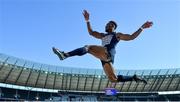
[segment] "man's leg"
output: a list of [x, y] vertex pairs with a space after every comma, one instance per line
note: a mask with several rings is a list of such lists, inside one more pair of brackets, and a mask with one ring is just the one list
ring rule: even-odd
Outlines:
[[134, 81], [139, 82], [144, 82], [142, 83], [147, 84], [147, 81], [141, 78], [136, 75], [131, 76], [117, 75], [118, 79], [117, 78], [118, 82]]
[[104, 47], [95, 45], [88, 45], [83, 47], [82, 47], [74, 50], [67, 53], [65, 53], [62, 51], [61, 51], [54, 47], [52, 48], [53, 52], [60, 58], [60, 60], [66, 59], [65, 58], [78, 55], [79, 56], [81, 56], [87, 53], [88, 53], [94, 56], [99, 59], [103, 60], [104, 61], [109, 61], [108, 57], [109, 59], [107, 51]]
[[110, 58], [106, 48], [101, 46], [93, 45], [89, 45], [88, 48], [88, 53], [99, 59], [103, 61], [108, 62], [110, 61]]
[[115, 74], [114, 67], [113, 69], [114, 57], [115, 53], [111, 52], [112, 51], [107, 51], [107, 50], [106, 48], [107, 53], [106, 51], [107, 55], [107, 57], [110, 57], [108, 59], [110, 60], [108, 61], [103, 61], [101, 60], [102, 65], [105, 72], [108, 77], [108, 79], [112, 82], [118, 82], [117, 78]]
[[88, 51], [88, 46], [83, 46], [85, 47], [78, 48], [72, 51], [71, 51], [64, 54], [68, 57], [77, 56], [81, 56], [87, 53]]
[[121, 75], [117, 75], [118, 79], [118, 82], [124, 82], [129, 81], [133, 81], [134, 77], [133, 79], [133, 76], [127, 76]]
[[81, 56], [87, 53], [88, 49], [87, 46], [83, 46], [85, 47], [78, 48], [72, 51], [66, 53], [57, 49], [58, 48], [53, 47], [52, 49], [54, 53], [58, 56], [60, 60], [65, 60], [63, 59], [74, 56], [78, 55], [76, 56]]
[[114, 69], [111, 62], [107, 62], [101, 61], [102, 63], [103, 68], [105, 73], [110, 81], [113, 82], [118, 82], [118, 79], [115, 74]]
[[[119, 82], [134, 81], [138, 82], [142, 82], [146, 84], [148, 83], [143, 79], [136, 76], [138, 75], [129, 76], [117, 75], [116, 79], [118, 83]], [[114, 49], [112, 49], [108, 51], [109, 53], [108, 54], [110, 55], [108, 55], [110, 58], [111, 59], [110, 62], [107, 62], [101, 61], [104, 68], [105, 67], [114, 69], [112, 65], [114, 62], [115, 53]], [[112, 71], [111, 72], [109, 68], [108, 70], [106, 69], [108, 72], [106, 73], [112, 73], [113, 72], [114, 73], [114, 75], [113, 74], [110, 75], [113, 75], [113, 76], [112, 77], [116, 78], [114, 77], [115, 73], [114, 72], [115, 71]], [[111, 64], [106, 64], [109, 63]], [[110, 67], [107, 67], [108, 66]]]
[[142, 82], [146, 84], [147, 84], [146, 80], [142, 79], [138, 77], [137, 76], [137, 75], [130, 76], [118, 75], [116, 77], [114, 70], [113, 65], [112, 67], [112, 62], [107, 62], [101, 61], [102, 63], [102, 65], [106, 75], [108, 76], [108, 79], [112, 82], [124, 82], [131, 81]]

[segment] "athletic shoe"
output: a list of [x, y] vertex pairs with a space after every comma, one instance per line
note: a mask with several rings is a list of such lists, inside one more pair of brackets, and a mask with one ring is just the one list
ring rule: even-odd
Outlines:
[[67, 57], [65, 57], [65, 53], [61, 51], [60, 52], [57, 48], [53, 47], [52, 48], [53, 52], [58, 56], [60, 60], [63, 60]]
[[144, 82], [142, 83], [147, 84], [147, 81], [139, 77], [135, 74], [133, 77], [133, 79], [137, 82]]

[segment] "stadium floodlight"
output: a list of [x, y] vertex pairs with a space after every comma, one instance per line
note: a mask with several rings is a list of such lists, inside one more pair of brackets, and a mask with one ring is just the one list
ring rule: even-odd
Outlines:
[[52, 98], [50, 96], [49, 100], [52, 101]]
[[36, 96], [35, 99], [38, 100], [39, 100], [39, 96]]

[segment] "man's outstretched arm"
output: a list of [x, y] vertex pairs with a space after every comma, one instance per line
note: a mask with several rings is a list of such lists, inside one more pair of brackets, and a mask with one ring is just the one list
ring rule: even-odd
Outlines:
[[133, 40], [144, 30], [142, 29], [150, 28], [152, 26], [153, 22], [150, 22], [148, 21], [144, 23], [141, 27], [142, 28], [140, 28], [132, 34], [133, 35], [127, 34], [117, 33], [117, 36], [118, 40], [125, 40], [126, 41]]
[[89, 19], [89, 14], [85, 9], [83, 13], [85, 19], [87, 23], [87, 26], [89, 34], [96, 38], [100, 39], [104, 36], [103, 33], [100, 33], [96, 31], [93, 31], [90, 24]]

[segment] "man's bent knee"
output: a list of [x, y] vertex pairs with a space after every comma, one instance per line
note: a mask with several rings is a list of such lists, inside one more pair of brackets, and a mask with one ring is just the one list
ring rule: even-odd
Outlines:
[[114, 82], [118, 82], [116, 77], [110, 76], [108, 76], [109, 81]]
[[89, 45], [85, 45], [84, 47], [86, 52], [90, 51], [89, 50]]

